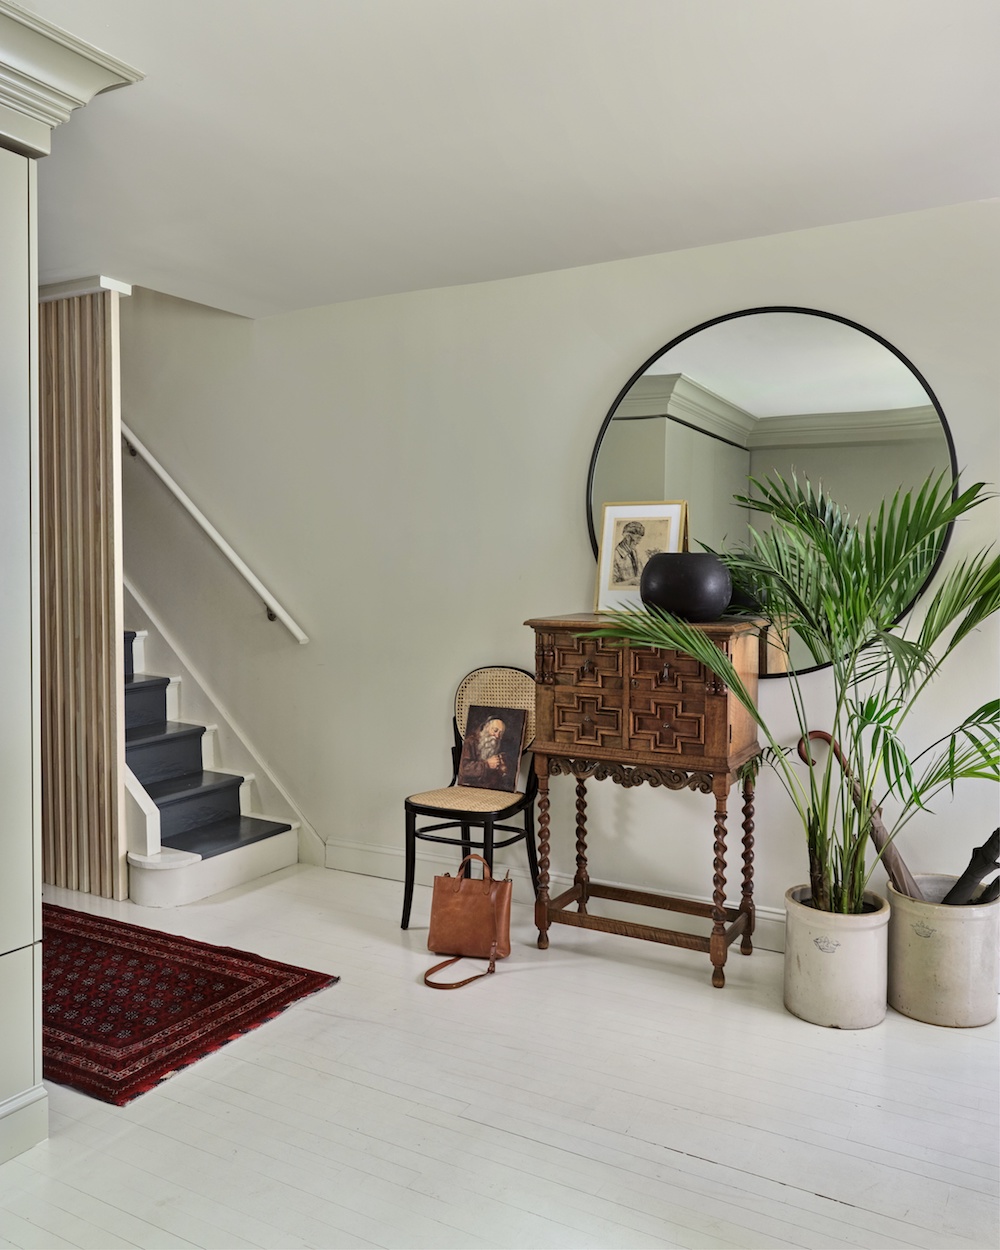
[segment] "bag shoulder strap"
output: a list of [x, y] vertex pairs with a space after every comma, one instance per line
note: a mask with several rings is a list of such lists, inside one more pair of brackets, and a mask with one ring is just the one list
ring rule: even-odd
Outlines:
[[[447, 967], [458, 962], [462, 957], [456, 956], [435, 965], [424, 974], [424, 984], [431, 988], [445, 990], [455, 989], [467, 985], [476, 980], [487, 976], [495, 972], [495, 958], [491, 956], [489, 967], [486, 972], [476, 974], [463, 980], [455, 982], [437, 982], [430, 980], [432, 976]], [[493, 950], [495, 954], [496, 947], [494, 942]]]

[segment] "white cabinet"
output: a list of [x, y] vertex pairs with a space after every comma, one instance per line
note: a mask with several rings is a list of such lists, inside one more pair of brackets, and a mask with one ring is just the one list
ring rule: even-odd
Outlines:
[[37, 467], [37, 278], [35, 262], [35, 157], [47, 153], [50, 130], [98, 92], [136, 80], [140, 75], [13, 4], [0, 0], [0, 585], [4, 610], [0, 614], [0, 1027], [0, 1163], [30, 1147], [47, 1135], [46, 1099], [41, 1080], [41, 946], [39, 778], [39, 669]]
[[31, 398], [29, 308], [31, 278], [29, 224], [29, 185], [34, 171], [28, 158], [0, 149], [0, 353], [0, 486], [0, 584], [3, 588], [4, 611], [0, 615], [0, 800], [3, 812], [0, 833], [0, 955], [35, 941], [32, 895], [34, 850], [33, 783], [36, 763], [33, 757], [34, 671], [32, 648], [33, 583], [32, 560], [32, 461], [34, 425]]
[[40, 1070], [40, 986], [36, 973], [40, 963], [37, 779], [38, 710], [35, 636], [37, 609], [34, 466], [37, 431], [33, 352], [34, 248], [34, 167], [29, 157], [0, 148], [0, 390], [0, 581], [5, 609], [0, 616], [0, 802], [4, 816], [0, 824], [0, 1084], [0, 1161], [13, 1156], [45, 1135], [45, 1099]]

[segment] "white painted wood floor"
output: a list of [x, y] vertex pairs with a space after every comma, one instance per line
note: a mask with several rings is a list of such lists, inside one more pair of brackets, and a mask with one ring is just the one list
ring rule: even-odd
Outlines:
[[422, 987], [429, 890], [417, 888], [413, 930], [400, 933], [400, 883], [299, 865], [201, 904], [154, 911], [49, 889], [48, 900], [339, 974], [343, 980], [118, 1110], [51, 1083], [51, 1139], [0, 1168], [0, 1245], [53, 1250], [57, 1247], [489, 1247], [750, 1247], [995, 1247], [997, 1243], [997, 1029], [942, 1030], [890, 1013], [883, 1026], [863, 1032], [826, 1031], [796, 1020], [781, 1005], [781, 956], [766, 951], [728, 960], [726, 989], [713, 990], [706, 956], [608, 935], [556, 927], [549, 952], [536, 950], [529, 908], [514, 905], [514, 950], [494, 977], [445, 995]]

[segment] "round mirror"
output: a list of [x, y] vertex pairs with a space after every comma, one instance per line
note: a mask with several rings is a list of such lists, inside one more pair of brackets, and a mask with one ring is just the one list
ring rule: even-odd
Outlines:
[[[866, 517], [897, 490], [918, 487], [931, 473], [957, 472], [953, 441], [940, 405], [921, 374], [897, 349], [873, 332], [840, 316], [803, 308], [777, 307], [743, 310], [699, 325], [667, 344], [636, 371], [615, 400], [598, 434], [588, 476], [587, 505], [591, 542], [597, 555], [596, 534], [606, 503], [687, 500], [691, 550], [733, 548], [746, 544], [749, 514], [733, 502], [734, 494], [749, 495], [748, 479], [773, 475], [806, 477], [858, 518]], [[812, 664], [804, 652], [797, 658], [793, 639], [790, 664], [805, 672]]]

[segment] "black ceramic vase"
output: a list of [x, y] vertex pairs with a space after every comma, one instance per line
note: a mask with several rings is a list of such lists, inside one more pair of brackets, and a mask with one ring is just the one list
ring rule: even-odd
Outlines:
[[640, 593], [643, 603], [648, 607], [658, 608], [691, 622], [708, 622], [717, 620], [725, 611], [731, 600], [732, 584], [729, 570], [716, 555], [706, 552], [683, 552], [679, 553], [658, 553], [651, 556], [643, 568], [640, 583]]

